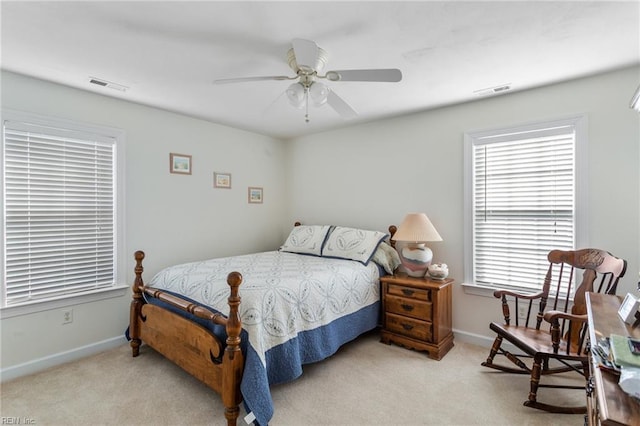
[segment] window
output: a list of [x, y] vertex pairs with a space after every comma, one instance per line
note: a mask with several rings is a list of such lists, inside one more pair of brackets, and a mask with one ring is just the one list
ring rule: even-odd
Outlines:
[[118, 153], [123, 137], [117, 129], [97, 128], [49, 118], [3, 111], [2, 182], [3, 192], [2, 309], [28, 305], [82, 295], [102, 293], [118, 287], [120, 261], [118, 246], [122, 237], [121, 193], [122, 179], [118, 173]]
[[513, 128], [465, 134], [465, 169], [467, 174], [465, 185], [465, 237], [465, 281], [480, 286], [527, 290], [540, 289], [548, 266], [547, 255], [552, 248], [570, 250], [585, 243], [583, 236], [585, 219], [583, 198], [586, 191], [582, 182], [583, 146], [586, 142], [586, 117], [580, 117]]

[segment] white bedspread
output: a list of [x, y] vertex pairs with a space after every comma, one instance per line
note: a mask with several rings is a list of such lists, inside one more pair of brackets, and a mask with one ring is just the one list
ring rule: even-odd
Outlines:
[[327, 324], [338, 318], [355, 312], [379, 300], [379, 267], [372, 261], [366, 266], [354, 261], [316, 257], [276, 251], [216, 259], [179, 265], [164, 269], [153, 278], [149, 285], [181, 294], [210, 307], [224, 314], [228, 313], [227, 299], [230, 291], [225, 279], [230, 272], [237, 271], [243, 275], [243, 282], [239, 290], [242, 301], [240, 305], [242, 327], [248, 332], [250, 344], [259, 355], [264, 366], [266, 351], [296, 336], [300, 332], [313, 329]]

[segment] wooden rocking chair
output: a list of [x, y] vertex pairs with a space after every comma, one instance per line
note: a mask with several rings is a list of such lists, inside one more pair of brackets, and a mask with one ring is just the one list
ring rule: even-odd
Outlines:
[[[619, 278], [624, 275], [627, 261], [615, 257], [606, 251], [595, 249], [583, 249], [575, 251], [552, 250], [548, 255], [549, 265], [542, 291], [532, 294], [522, 294], [514, 291], [496, 290], [494, 296], [501, 299], [504, 323], [491, 322], [490, 327], [497, 335], [484, 366], [511, 373], [527, 374], [531, 375], [529, 396], [523, 405], [551, 412], [577, 414], [586, 412], [586, 406], [576, 407], [564, 407], [537, 402], [538, 388], [547, 387], [584, 390], [584, 386], [540, 384], [541, 376], [556, 373], [575, 371], [589, 379], [589, 370], [585, 342], [587, 336], [585, 292], [603, 292], [607, 294], [615, 294]], [[582, 279], [573, 296], [573, 305], [569, 313], [570, 299], [577, 269], [583, 270]], [[516, 366], [494, 364], [495, 355], [503, 355]], [[525, 354], [513, 354], [502, 345], [505, 339]], [[531, 368], [521, 358], [533, 358]], [[555, 360], [551, 368], [549, 360]]]

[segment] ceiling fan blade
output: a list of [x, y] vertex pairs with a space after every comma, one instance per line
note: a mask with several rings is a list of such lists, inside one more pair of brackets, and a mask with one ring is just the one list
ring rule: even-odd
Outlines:
[[310, 70], [314, 70], [318, 59], [318, 47], [316, 43], [312, 41], [303, 39], [292, 39], [292, 45], [295, 55], [295, 59], [298, 67], [302, 69], [307, 68]]
[[260, 76], [256, 77], [244, 77], [240, 78], [218, 79], [213, 81], [213, 84], [221, 84], [234, 83], [255, 81], [276, 80], [290, 80], [295, 79], [298, 77], [280, 76]]
[[342, 117], [346, 119], [352, 119], [358, 116], [357, 115], [356, 111], [344, 100], [340, 97], [331, 89], [327, 97], [327, 103]]
[[342, 70], [328, 71], [325, 76], [329, 81], [359, 81], [382, 82], [399, 82], [402, 78], [402, 72], [398, 69], [363, 69], [361, 70]]

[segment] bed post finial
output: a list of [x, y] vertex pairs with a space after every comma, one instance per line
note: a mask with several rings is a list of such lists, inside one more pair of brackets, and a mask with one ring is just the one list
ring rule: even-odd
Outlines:
[[395, 248], [395, 241], [392, 239], [394, 235], [397, 231], [397, 227], [394, 225], [390, 225], [388, 229], [389, 231], [390, 236], [389, 237], [390, 244]]
[[227, 338], [223, 363], [227, 365], [223, 368], [222, 389], [222, 398], [225, 409], [225, 415], [228, 425], [236, 425], [236, 421], [239, 415], [239, 405], [242, 400], [239, 390], [242, 377], [244, 362], [240, 346], [241, 321], [239, 313], [239, 307], [241, 300], [239, 293], [239, 287], [242, 282], [242, 275], [238, 272], [230, 272], [227, 277], [227, 282], [230, 288], [230, 295], [228, 299], [230, 310], [227, 320], [226, 326]]
[[[142, 274], [144, 269], [142, 265], [142, 261], [143, 261], [145, 257], [145, 253], [139, 250], [135, 252], [134, 257], [136, 261], [136, 265], [134, 269], [135, 274], [134, 289], [135, 292], [135, 287], [140, 288], [142, 285], [143, 285]], [[138, 292], [141, 293], [141, 290], [139, 289]]]
[[[230, 308], [226, 329], [227, 331], [227, 350], [231, 349], [233, 352], [240, 350], [240, 343], [241, 321], [238, 308], [241, 301], [239, 294], [239, 287], [242, 282], [242, 275], [238, 272], [232, 272], [228, 274], [227, 282], [230, 287], [230, 294], [228, 301]], [[232, 360], [235, 353], [231, 353]]]
[[143, 302], [142, 289], [144, 285], [142, 277], [143, 269], [142, 262], [145, 256], [144, 251], [136, 251], [134, 257], [136, 261], [136, 265], [134, 269], [135, 275], [135, 279], [132, 288], [132, 300], [130, 308], [130, 324], [129, 329], [130, 345], [132, 349], [132, 353], [133, 357], [138, 356], [141, 342], [140, 337], [140, 326], [139, 324]]

